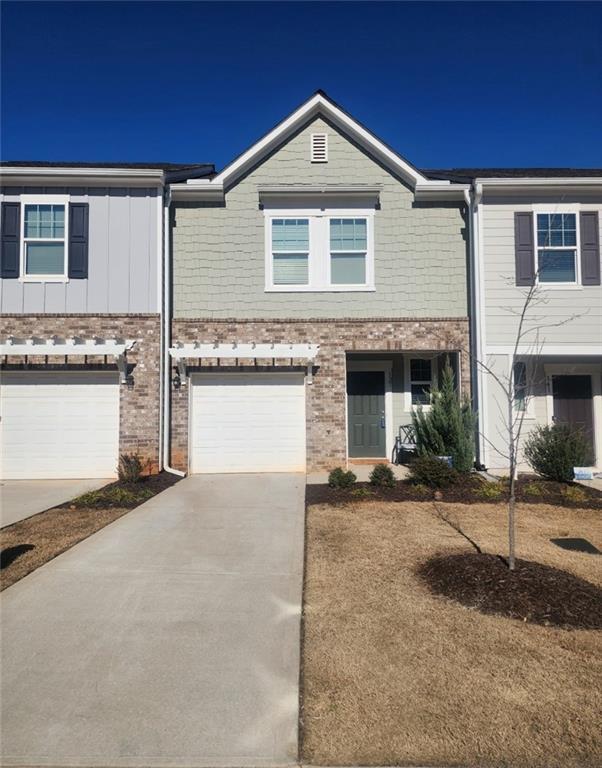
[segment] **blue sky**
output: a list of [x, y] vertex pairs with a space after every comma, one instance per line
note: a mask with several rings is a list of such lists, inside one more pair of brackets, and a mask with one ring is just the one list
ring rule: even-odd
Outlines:
[[323, 89], [364, 124], [419, 167], [500, 166], [602, 166], [602, 3], [479, 3], [281, 2], [253, 3], [141, 2], [2, 2], [1, 153], [3, 159], [210, 162], [222, 167], [317, 89]]

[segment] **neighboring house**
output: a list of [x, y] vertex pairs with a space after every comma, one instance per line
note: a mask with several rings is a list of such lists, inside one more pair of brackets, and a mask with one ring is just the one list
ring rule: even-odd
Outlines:
[[[516, 412], [524, 411], [523, 437], [537, 424], [570, 423], [583, 428], [591, 444], [595, 465], [602, 470], [602, 294], [600, 260], [600, 219], [602, 212], [602, 169], [581, 170], [567, 169], [482, 169], [447, 173], [448, 179], [472, 183], [473, 208], [475, 300], [474, 314], [475, 348], [478, 356], [497, 377], [512, 377]], [[482, 435], [480, 449], [482, 462], [490, 468], [507, 468], [507, 402], [495, 378], [481, 367], [476, 377]], [[526, 315], [524, 335], [514, 356], [519, 318], [529, 287], [537, 283], [535, 299]]]
[[134, 164], [1, 162], [1, 209], [0, 350], [2, 365], [0, 397], [1, 421], [1, 478], [114, 477], [120, 452], [138, 452], [155, 472], [160, 465], [160, 314], [162, 301], [163, 189], [168, 178], [210, 173], [213, 167]]
[[171, 337], [171, 463], [181, 470], [193, 472], [241, 472], [328, 469], [351, 460], [390, 460], [399, 428], [410, 423], [412, 408], [427, 401], [447, 356], [454, 368], [459, 389], [469, 391], [468, 256], [468, 184], [430, 178], [388, 147], [320, 91], [213, 178], [171, 184], [173, 285], [166, 288], [173, 301]]

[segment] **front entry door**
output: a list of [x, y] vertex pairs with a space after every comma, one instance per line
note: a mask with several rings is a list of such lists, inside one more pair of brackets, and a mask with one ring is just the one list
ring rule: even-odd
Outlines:
[[591, 376], [587, 375], [555, 375], [552, 380], [553, 388], [553, 414], [555, 423], [568, 424], [581, 428], [587, 437], [592, 449], [592, 459], [594, 450], [593, 429], [593, 408]]
[[347, 373], [349, 457], [369, 457], [386, 458], [385, 399], [385, 373], [381, 371], [352, 371]]

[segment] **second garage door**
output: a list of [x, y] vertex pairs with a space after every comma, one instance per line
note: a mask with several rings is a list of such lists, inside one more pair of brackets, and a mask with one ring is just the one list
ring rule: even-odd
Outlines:
[[276, 373], [256, 373], [246, 374], [231, 373], [227, 374], [200, 374], [192, 377], [191, 414], [190, 433], [191, 473], [294, 472], [305, 471], [306, 464], [304, 375], [300, 374]]
[[117, 374], [96, 372], [48, 372], [25, 371], [21, 372], [3, 372], [0, 381], [0, 409], [1, 413], [0, 434], [0, 477], [7, 479], [107, 478], [115, 476], [118, 458], [119, 436], [119, 386]]

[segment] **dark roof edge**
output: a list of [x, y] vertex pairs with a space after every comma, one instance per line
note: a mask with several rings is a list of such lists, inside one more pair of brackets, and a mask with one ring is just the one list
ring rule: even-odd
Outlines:
[[462, 168], [440, 169], [421, 169], [422, 174], [432, 180], [438, 179], [461, 183], [469, 183], [477, 178], [583, 178], [602, 177], [602, 169], [594, 168], [552, 168], [532, 167], [530, 168]]

